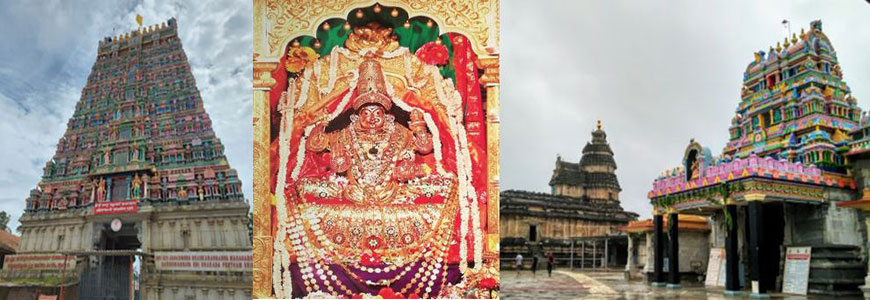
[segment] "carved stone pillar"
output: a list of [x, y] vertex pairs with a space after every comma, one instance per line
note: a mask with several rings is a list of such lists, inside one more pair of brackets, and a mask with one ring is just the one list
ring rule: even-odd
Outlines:
[[[270, 156], [270, 106], [269, 91], [276, 81], [271, 78], [271, 73], [278, 65], [278, 60], [272, 61], [254, 61], [253, 100], [253, 139], [254, 143], [253, 156], [253, 162], [254, 178], [260, 178], [252, 183], [254, 192], [253, 207], [254, 216], [253, 225], [254, 234], [253, 241], [253, 298], [271, 298], [272, 277], [270, 273], [272, 261], [271, 212], [271, 193], [269, 184]], [[255, 27], [261, 25], [255, 23]]]
[[488, 200], [487, 205], [487, 220], [482, 220], [487, 224], [486, 241], [486, 251], [497, 253], [499, 248], [498, 244], [500, 240], [499, 235], [499, 171], [499, 136], [500, 124], [499, 113], [500, 109], [499, 96], [500, 81], [499, 70], [499, 57], [495, 54], [494, 56], [482, 57], [478, 59], [478, 66], [483, 69], [483, 73], [479, 80], [486, 88], [486, 103], [487, 153], [488, 155], [487, 162], [489, 178], [487, 196]]
[[663, 272], [664, 258], [664, 252], [663, 219], [662, 212], [655, 212], [653, 217], [654, 237], [654, 279], [652, 285], [655, 286], [665, 286], [665, 280]]

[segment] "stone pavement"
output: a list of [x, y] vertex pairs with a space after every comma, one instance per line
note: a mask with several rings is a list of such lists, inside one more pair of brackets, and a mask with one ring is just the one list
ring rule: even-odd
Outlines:
[[[748, 292], [741, 297], [725, 296], [721, 288], [716, 289], [706, 288], [699, 284], [685, 284], [680, 289], [654, 288], [639, 280], [625, 281], [622, 271], [586, 271], [582, 272], [556, 269], [552, 277], [548, 278], [545, 270], [538, 270], [536, 277], [532, 276], [531, 271], [525, 270], [518, 276], [516, 270], [502, 270], [501, 279], [501, 290], [500, 297], [507, 300], [516, 299], [622, 299], [629, 300], [652, 299], [704, 299], [727, 300], [749, 299]], [[771, 294], [771, 299], [798, 300], [817, 300], [834, 298], [796, 296], [779, 294]], [[863, 298], [856, 298], [838, 297], [837, 300], [850, 300]]]

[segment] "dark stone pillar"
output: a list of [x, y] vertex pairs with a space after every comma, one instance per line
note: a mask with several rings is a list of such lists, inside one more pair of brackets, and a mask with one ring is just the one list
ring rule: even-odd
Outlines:
[[663, 272], [664, 258], [663, 224], [663, 216], [660, 214], [655, 214], [653, 219], [654, 235], [654, 275], [653, 286], [664, 286], [665, 280]]
[[750, 273], [750, 277], [752, 292], [751, 297], [764, 296], [765, 292], [760, 285], [761, 273], [761, 263], [760, 259], [761, 249], [761, 244], [763, 240], [763, 229], [762, 222], [763, 214], [761, 200], [748, 201], [748, 212], [747, 216], [749, 221], [749, 228], [748, 232], [749, 236]]
[[669, 214], [669, 222], [668, 226], [670, 246], [669, 253], [669, 273], [668, 288], [679, 288], [680, 284], [679, 263], [679, 256], [678, 213], [674, 212]]
[[732, 204], [726, 206], [726, 213], [730, 216], [731, 224], [729, 225], [726, 217], [726, 236], [725, 240], [726, 262], [726, 283], [725, 285], [726, 293], [735, 294], [740, 294], [741, 290], [739, 276], [739, 260], [738, 237], [737, 206]]

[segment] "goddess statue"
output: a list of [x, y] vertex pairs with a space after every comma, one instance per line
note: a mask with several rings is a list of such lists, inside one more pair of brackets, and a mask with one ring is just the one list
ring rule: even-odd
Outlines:
[[410, 297], [447, 297], [463, 286], [483, 277], [483, 239], [478, 192], [483, 186], [473, 179], [486, 157], [477, 152], [472, 155], [463, 108], [467, 103], [452, 81], [442, 76], [435, 65], [424, 61], [399, 44], [391, 29], [373, 23], [353, 29], [342, 47], [335, 47], [328, 56], [317, 58], [318, 54], [300, 47], [288, 49], [287, 71], [295, 74], [275, 106], [281, 115], [277, 149], [275, 208], [277, 220], [275, 224], [273, 287], [276, 295], [283, 298], [314, 296], [356, 297], [362, 294], [373, 295], [385, 290]]
[[[290, 218], [306, 221], [290, 230], [296, 238], [287, 240], [286, 248], [294, 253], [290, 269], [307, 278], [316, 274], [334, 274], [335, 278], [323, 282], [335, 292], [349, 296], [358, 292], [376, 293], [382, 287], [392, 287], [396, 292], [426, 294], [431, 298], [439, 294], [441, 287], [459, 280], [459, 261], [464, 252], [458, 252], [460, 240], [454, 233], [460, 196], [455, 169], [443, 170], [436, 162], [435, 151], [442, 151], [435, 139], [432, 129], [438, 127], [427, 125], [426, 112], [414, 106], [398, 107], [389, 93], [382, 66], [375, 59], [363, 58], [359, 64], [355, 89], [350, 91], [346, 110], [337, 107], [329, 120], [329, 112], [318, 112], [322, 119], [313, 121], [305, 140], [299, 142], [299, 168], [287, 180], [284, 192], [290, 204]], [[296, 292], [318, 290], [310, 281], [296, 281]], [[313, 249], [300, 248], [307, 241], [299, 234], [306, 231], [312, 234]], [[351, 286], [344, 285], [343, 281], [356, 282]]]
[[416, 160], [417, 156], [431, 153], [433, 149], [432, 135], [427, 131], [422, 112], [418, 109], [411, 110], [407, 127], [396, 122], [396, 116], [390, 111], [393, 107], [392, 101], [386, 93], [384, 79], [380, 64], [373, 60], [365, 60], [359, 67], [360, 74], [358, 86], [359, 93], [352, 102], [353, 111], [348, 127], [328, 133], [324, 131], [328, 124], [321, 120], [312, 130], [306, 145], [307, 150], [317, 153], [329, 152], [330, 178], [305, 178], [297, 185], [298, 193], [304, 198], [340, 198], [356, 204], [374, 205], [411, 203], [419, 196], [433, 196], [426, 189], [436, 182], [439, 190], [448, 189], [450, 182], [436, 176], [429, 176], [421, 163]]

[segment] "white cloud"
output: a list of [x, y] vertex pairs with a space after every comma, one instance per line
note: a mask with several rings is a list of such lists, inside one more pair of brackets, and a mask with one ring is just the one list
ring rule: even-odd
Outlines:
[[661, 172], [678, 164], [690, 139], [694, 138], [718, 155], [727, 140], [730, 121], [740, 100], [739, 92], [745, 67], [752, 59], [755, 51], [768, 49], [786, 36], [786, 29], [780, 24], [783, 19], [790, 19], [793, 33], [808, 27], [811, 20], [820, 19], [837, 52], [846, 80], [862, 108], [870, 108], [870, 39], [870, 5], [864, 1], [819, 2], [815, 1], [738, 1], [718, 2], [696, 1], [544, 1], [534, 2], [502, 1], [502, 81], [501, 188], [546, 192], [557, 153], [569, 160], [578, 161], [583, 146], [590, 139], [596, 118], [601, 118], [618, 165], [617, 173], [623, 190], [620, 196], [624, 208], [640, 213], [644, 219], [652, 212], [646, 196], [653, 181]]

